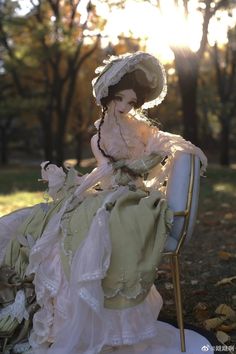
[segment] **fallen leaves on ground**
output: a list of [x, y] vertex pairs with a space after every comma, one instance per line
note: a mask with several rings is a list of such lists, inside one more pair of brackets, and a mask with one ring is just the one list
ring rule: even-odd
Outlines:
[[234, 284], [233, 281], [236, 280], [236, 276], [231, 276], [233, 277], [224, 278], [216, 283], [215, 286], [230, 284]]
[[209, 314], [208, 305], [206, 303], [202, 302], [198, 302], [196, 306], [194, 308], [194, 313], [195, 317], [198, 322], [202, 322], [209, 318]]
[[225, 260], [227, 261], [233, 258], [236, 258], [236, 255], [232, 253], [225, 251], [222, 250], [218, 252], [218, 255], [221, 260]]
[[231, 337], [222, 331], [217, 331], [216, 334], [216, 336], [219, 342], [224, 344], [230, 341]]
[[218, 315], [224, 316], [225, 318], [236, 322], [236, 311], [234, 310], [229, 306], [225, 304], [222, 304], [220, 305], [216, 308], [215, 313]]
[[227, 334], [236, 329], [236, 311], [234, 310], [229, 306], [225, 304], [221, 304], [216, 308], [215, 313], [218, 316], [208, 319], [206, 319], [203, 323], [204, 327], [208, 330], [212, 330], [216, 331], [216, 335], [219, 342], [224, 343], [225, 343], [231, 340], [231, 338], [229, 334]]

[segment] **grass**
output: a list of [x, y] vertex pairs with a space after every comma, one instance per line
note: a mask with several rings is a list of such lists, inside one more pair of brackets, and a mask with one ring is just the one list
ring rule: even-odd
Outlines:
[[40, 167], [10, 167], [8, 168], [2, 168], [0, 175], [0, 195], [6, 195], [14, 193], [18, 191], [22, 191], [33, 192], [45, 189], [38, 181], [40, 177]]
[[[1, 170], [0, 177], [0, 216], [22, 207], [30, 206], [43, 201], [43, 196], [46, 186], [37, 181], [40, 176], [40, 169], [37, 167], [10, 167]], [[229, 168], [213, 165], [208, 167], [207, 177], [201, 179], [201, 187], [199, 208], [201, 213], [208, 213], [214, 211], [218, 211], [229, 212], [229, 210], [236, 210], [236, 168]]]
[[236, 170], [235, 166], [229, 167], [224, 167], [217, 165], [210, 165], [207, 172], [207, 177], [201, 179], [200, 202], [199, 208], [202, 212], [212, 210], [219, 211], [223, 209], [228, 208], [232, 210], [236, 210]]
[[[17, 209], [33, 205], [44, 201], [44, 193], [47, 187], [47, 185], [41, 182], [38, 182], [38, 179], [41, 178], [40, 167], [36, 166], [30, 167], [15, 166], [13, 167], [1, 168], [0, 175], [0, 217], [9, 213]], [[87, 167], [83, 167], [78, 170], [82, 173], [88, 172], [89, 168]]]
[[0, 195], [0, 216], [6, 215], [7, 214], [17, 209], [24, 208], [22, 207], [30, 206], [34, 205], [43, 201], [43, 192], [17, 191], [19, 192], [15, 192], [8, 194]]

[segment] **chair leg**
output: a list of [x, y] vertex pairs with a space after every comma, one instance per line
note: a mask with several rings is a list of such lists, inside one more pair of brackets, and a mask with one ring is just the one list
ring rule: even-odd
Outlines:
[[173, 255], [172, 254], [170, 258], [171, 266], [172, 278], [173, 286], [174, 296], [176, 308], [177, 323], [180, 328], [180, 326], [179, 313], [177, 305], [177, 299], [178, 295], [177, 294], [177, 285], [176, 272], [175, 263], [173, 257]]
[[177, 319], [180, 332], [181, 350], [182, 352], [186, 352], [185, 337], [184, 329], [183, 314], [182, 301], [180, 283], [180, 274], [179, 259], [178, 255], [171, 255], [171, 264], [173, 280], [173, 285], [175, 298], [177, 317]]

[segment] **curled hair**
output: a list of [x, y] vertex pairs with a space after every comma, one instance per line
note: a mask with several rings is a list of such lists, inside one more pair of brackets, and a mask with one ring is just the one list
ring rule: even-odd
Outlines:
[[102, 152], [103, 156], [104, 156], [109, 159], [113, 162], [116, 160], [111, 156], [112, 155], [106, 154], [106, 153], [101, 147], [100, 143], [101, 139], [101, 126], [103, 125], [106, 111], [107, 111], [107, 106], [105, 105], [103, 106], [102, 107], [102, 115], [101, 120], [99, 124], [98, 131], [98, 138], [97, 143], [98, 149]]
[[101, 139], [101, 128], [104, 122], [105, 114], [107, 110], [107, 106], [115, 97], [118, 92], [125, 90], [131, 89], [136, 93], [137, 101], [134, 107], [136, 109], [140, 108], [145, 102], [146, 96], [150, 92], [150, 88], [144, 85], [146, 79], [144, 73], [140, 70], [135, 70], [135, 71], [125, 74], [118, 83], [109, 87], [107, 96], [101, 99], [102, 109], [102, 115], [100, 123], [98, 129], [98, 139], [97, 144], [98, 148], [102, 153], [102, 154], [113, 162], [116, 160], [113, 157], [105, 152], [101, 147], [100, 143]]

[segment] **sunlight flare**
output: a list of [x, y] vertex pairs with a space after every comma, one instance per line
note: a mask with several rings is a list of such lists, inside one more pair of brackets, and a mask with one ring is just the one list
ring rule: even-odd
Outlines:
[[161, 20], [165, 29], [164, 35], [167, 43], [172, 47], [180, 46], [181, 47], [189, 47], [191, 50], [196, 51], [198, 50], [200, 44], [202, 24], [202, 18], [201, 14], [197, 11], [196, 6], [196, 1], [190, 1], [189, 12], [188, 16], [185, 15], [184, 7], [179, 5], [177, 7], [174, 0], [161, 0]]
[[[163, 62], [169, 62], [173, 60], [173, 53], [170, 48], [173, 47], [187, 47], [196, 52], [199, 48], [202, 34], [203, 16], [201, 12], [205, 10], [206, 4], [197, 0], [188, 0], [188, 14], [186, 17], [183, 1], [165, 0], [160, 0], [160, 9], [153, 0], [149, 2], [143, 1], [127, 0], [125, 3], [125, 8], [114, 8], [110, 9], [107, 3], [95, 0], [93, 2], [97, 9], [97, 14], [107, 20], [102, 36], [102, 45], [104, 48], [110, 44], [115, 45], [119, 43], [121, 37], [133, 37], [140, 40], [140, 44], [149, 52], [159, 57]], [[218, 11], [214, 17], [210, 20], [208, 34], [208, 39], [211, 46], [217, 41], [218, 44], [222, 44], [227, 43], [228, 39], [227, 34], [228, 29], [236, 25], [236, 9], [233, 9], [231, 15], [226, 11]], [[20, 9], [16, 12], [22, 16], [32, 9], [32, 4], [30, 0], [19, 0]], [[78, 9], [84, 18], [87, 16], [86, 11], [86, 5], [88, 0], [82, 0]], [[38, 0], [33, 0], [36, 4]]]

